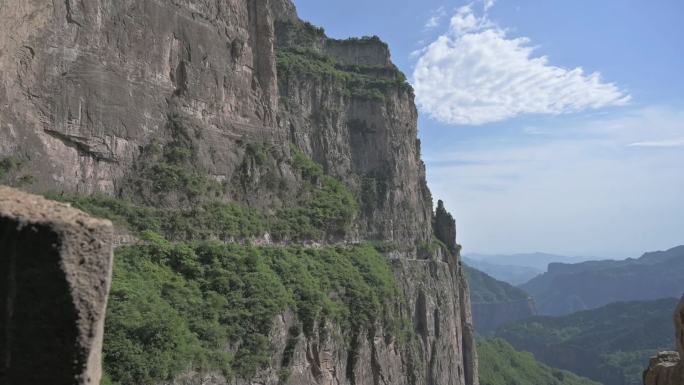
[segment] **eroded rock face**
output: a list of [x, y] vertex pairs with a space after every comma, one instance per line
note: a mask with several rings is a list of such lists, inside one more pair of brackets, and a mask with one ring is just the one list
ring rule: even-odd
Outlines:
[[[31, 187], [36, 190], [61, 189], [69, 191], [115, 193], [143, 147], [155, 139], [162, 143], [171, 136], [166, 127], [170, 115], [182, 115], [194, 119], [203, 129], [205, 148], [236, 148], [235, 140], [256, 133], [272, 136], [278, 99], [273, 44], [272, 16], [267, 1], [160, 1], [152, 0], [115, 2], [68, 0], [56, 2], [21, 2], [0, 8], [0, 68], [4, 68], [0, 76], [0, 137], [0, 155], [19, 155], [30, 159], [30, 171], [36, 183]], [[236, 151], [222, 151], [213, 159], [205, 155], [199, 162], [215, 175], [231, 174], [235, 161], [230, 158]]]
[[0, 310], [0, 384], [57, 384], [61, 385], [82, 384], [99, 384], [101, 373], [101, 353], [106, 303], [111, 277], [112, 255], [112, 225], [107, 221], [93, 219], [69, 206], [0, 186]]
[[[264, 143], [274, 158], [290, 157], [289, 142], [294, 143], [332, 174], [360, 192], [368, 180], [376, 192], [373, 209], [364, 211], [359, 219], [358, 237], [407, 242], [429, 239], [432, 206], [417, 138], [417, 113], [411, 92], [403, 89], [386, 89], [383, 101], [340, 94], [340, 88], [328, 78], [317, 81], [306, 73], [279, 78], [276, 67], [276, 49], [289, 47], [286, 37], [293, 21], [300, 22], [289, 0], [234, 0], [217, 2], [206, 0], [178, 0], [167, 2], [152, 0], [115, 2], [70, 0], [59, 2], [30, 2], [0, 9], [0, 116], [0, 158], [11, 155], [24, 161], [25, 173], [32, 177], [31, 190], [116, 194], [127, 193], [131, 178], [141, 174], [135, 166], [147, 162], [142, 153], [150, 145], [164, 145], [176, 139], [175, 121], [191, 129], [185, 134], [197, 153], [193, 164], [212, 179], [227, 184], [225, 197], [265, 207], [278, 206], [278, 194], [249, 191], [238, 194], [230, 188], [245, 183], [240, 179], [247, 143]], [[319, 41], [311, 44], [342, 63], [366, 66], [382, 73], [395, 73], [387, 45], [376, 39], [339, 41], [320, 36]], [[292, 179], [292, 171], [277, 161], [274, 178]]]
[[458, 251], [456, 240], [456, 226], [455, 221], [451, 214], [446, 211], [443, 201], [439, 200], [433, 221], [433, 228], [436, 237], [446, 245], [448, 249], [454, 253]]
[[[295, 315], [289, 311], [275, 318], [270, 338], [274, 352], [268, 369], [259, 371], [252, 379], [227, 380], [219, 373], [203, 373], [189, 372], [175, 379], [173, 385], [192, 385], [196, 384], [215, 385], [235, 384], [242, 385], [260, 384], [269, 385], [287, 384], [298, 385], [375, 385], [379, 384], [414, 385], [461, 385], [479, 384], [477, 357], [473, 344], [474, 339], [467, 288], [461, 284], [461, 274], [451, 263], [435, 260], [407, 260], [403, 254], [390, 255], [392, 267], [408, 299], [404, 309], [410, 314], [403, 314], [412, 320], [416, 329], [416, 340], [410, 342], [407, 352], [406, 343], [379, 324], [368, 330], [349, 331], [340, 329], [339, 325], [330, 322], [313, 327], [313, 335], [306, 337], [302, 334], [291, 335], [291, 327], [298, 322]], [[351, 344], [339, 343], [352, 333]]]
[[[303, 43], [297, 29], [302, 25], [290, 0], [150, 0], [100, 1], [69, 0], [56, 2], [22, 1], [0, 10], [0, 155], [20, 158], [35, 182], [28, 187], [35, 191], [63, 191], [82, 194], [102, 193], [136, 199], [141, 192], [130, 187], [131, 178], [140, 178], [140, 167], [148, 162], [145, 150], [157, 145], [163, 147], [183, 135], [183, 146], [195, 150], [192, 166], [222, 185], [221, 198], [270, 211], [284, 206], [289, 198], [281, 189], [261, 188], [264, 180], [298, 183], [289, 163], [292, 143], [364, 199], [356, 224], [343, 241], [376, 240], [401, 245], [395, 271], [408, 299], [401, 311], [420, 328], [421, 341], [411, 354], [399, 351], [382, 330], [359, 331], [358, 360], [347, 361], [349, 348], [331, 340], [303, 339], [292, 361], [289, 384], [327, 383], [360, 385], [385, 383], [470, 385], [477, 383], [477, 367], [468, 290], [460, 264], [452, 216], [440, 238], [449, 246], [449, 253], [417, 257], [416, 244], [432, 242], [432, 198], [428, 189], [417, 134], [417, 111], [411, 89], [402, 85], [401, 76], [390, 60], [389, 48], [377, 38], [337, 41], [320, 34]], [[387, 87], [370, 97], [344, 91], [330, 76], [317, 77], [307, 73], [278, 74], [277, 53], [296, 46], [317, 50], [343, 65], [363, 68], [364, 74], [378, 75]], [[274, 166], [267, 175], [246, 159], [249, 144], [262, 144]], [[187, 374], [175, 382], [217, 384], [226, 383], [219, 374]], [[272, 367], [258, 375], [258, 383], [277, 384], [281, 364], [276, 353]], [[184, 202], [171, 199], [144, 198], [173, 208]], [[274, 325], [273, 336], [287, 334], [287, 321]], [[187, 130], [178, 133], [178, 121]]]
[[644, 372], [644, 385], [679, 385], [684, 384], [684, 364], [681, 360], [684, 355], [684, 296], [678, 306], [675, 312], [674, 317], [676, 332], [676, 342], [678, 351], [662, 352], [655, 357], [651, 358], [648, 369]]

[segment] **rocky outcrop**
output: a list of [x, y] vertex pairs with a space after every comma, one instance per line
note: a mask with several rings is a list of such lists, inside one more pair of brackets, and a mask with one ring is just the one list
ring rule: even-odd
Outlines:
[[[254, 178], [245, 181], [243, 166], [248, 143], [262, 143], [277, 166], [269, 177], [292, 182], [293, 172], [284, 161], [291, 157], [289, 143], [294, 143], [333, 175], [369, 197], [368, 208], [358, 222], [357, 237], [414, 243], [430, 239], [431, 201], [417, 137], [417, 112], [409, 88], [391, 86], [378, 98], [346, 94], [331, 77], [316, 78], [307, 73], [277, 74], [276, 51], [296, 47], [314, 48], [320, 45], [321, 52], [344, 63], [362, 67], [376, 77], [398, 76], [386, 45], [376, 38], [336, 41], [319, 32], [305, 42], [299, 40], [310, 35], [288, 0], [216, 2], [201, 0], [115, 2], [69, 0], [65, 2], [32, 3], [0, 8], [0, 68], [0, 137], [0, 158], [8, 156], [20, 159], [34, 182], [26, 188], [40, 192], [47, 191], [140, 195], [136, 179], [150, 159], [150, 147], [166, 147], [182, 138], [184, 147], [193, 147], [192, 166], [220, 184], [226, 199], [274, 209], [292, 200], [284, 190], [255, 189]], [[152, 200], [175, 207], [180, 203], [172, 195]]]
[[0, 384], [47, 384], [99, 384], [101, 375], [101, 354], [105, 311], [111, 275], [112, 253], [112, 226], [108, 221], [93, 219], [75, 209], [15, 190], [0, 186], [0, 333]]
[[[231, 383], [242, 385], [257, 384], [277, 385], [282, 384], [318, 384], [327, 385], [380, 384], [419, 385], [442, 384], [448, 385], [479, 384], [477, 356], [472, 344], [474, 340], [474, 329], [465, 321], [471, 318], [467, 289], [461, 285], [450, 264], [440, 261], [408, 260], [402, 255], [390, 255], [392, 266], [409, 300], [405, 309], [411, 313], [403, 315], [413, 320], [417, 339], [411, 341], [407, 352], [402, 345], [407, 344], [378, 324], [369, 330], [348, 331], [331, 322], [314, 326], [314, 335], [291, 334], [299, 321], [290, 311], [275, 318], [271, 336], [273, 354], [269, 368], [261, 371], [249, 380], [239, 379], [231, 382], [222, 377], [220, 373], [201, 373], [189, 372], [177, 379], [173, 385], [212, 384], [221, 385]], [[354, 333], [350, 344], [341, 343], [349, 333]]]
[[[187, 184], [211, 187], [212, 197], [273, 213], [294, 201], [300, 176], [291, 167], [297, 150], [323, 166], [324, 172], [344, 182], [358, 198], [361, 207], [352, 229], [332, 242], [379, 241], [393, 245], [393, 260], [407, 299], [401, 310], [416, 326], [422, 339], [410, 354], [399, 350], [381, 329], [360, 331], [355, 354], [326, 337], [309, 337], [295, 347], [290, 383], [329, 383], [370, 384], [388, 383], [465, 385], [477, 383], [477, 366], [468, 290], [460, 263], [453, 218], [440, 238], [450, 250], [435, 250], [418, 258], [418, 245], [433, 243], [433, 207], [417, 136], [417, 111], [410, 86], [390, 60], [389, 48], [377, 38], [337, 40], [327, 38], [322, 30], [300, 21], [290, 0], [148, 0], [120, 2], [70, 0], [58, 2], [25, 2], [12, 7], [0, 7], [0, 120], [0, 157], [17, 158], [32, 181], [26, 188], [39, 192], [52, 191], [83, 194], [107, 194], [162, 207], [193, 207], [201, 197], [196, 191], [183, 191]], [[282, 365], [274, 352], [272, 367], [256, 376], [263, 383], [277, 383], [275, 372]], [[287, 333], [287, 316], [274, 324], [273, 338]], [[189, 374], [178, 383], [196, 383], [204, 374]], [[220, 376], [213, 374], [210, 383], [221, 383]], [[445, 212], [438, 214], [439, 229]]]
[[457, 252], [456, 235], [456, 226], [455, 221], [451, 214], [446, 211], [442, 200], [438, 200], [438, 204], [433, 221], [433, 229], [436, 237], [447, 246], [448, 249], [453, 252]]
[[684, 355], [684, 296], [675, 310], [674, 319], [676, 334], [676, 343], [678, 351], [662, 352], [655, 357], [651, 358], [648, 369], [644, 372], [644, 385], [679, 385], [684, 384], [684, 364], [681, 360]]

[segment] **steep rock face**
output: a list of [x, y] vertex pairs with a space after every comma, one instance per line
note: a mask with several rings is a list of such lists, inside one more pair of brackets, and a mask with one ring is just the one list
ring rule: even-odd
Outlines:
[[[478, 364], [474, 346], [474, 330], [467, 321], [471, 318], [467, 288], [460, 283], [460, 277], [451, 264], [434, 260], [407, 260], [404, 255], [395, 254], [389, 256], [394, 271], [397, 276], [408, 299], [404, 310], [415, 325], [417, 337], [406, 350], [405, 344], [378, 324], [373, 328], [355, 331], [341, 330], [338, 325], [327, 323], [316, 326], [314, 335], [306, 337], [302, 335], [290, 335], [291, 327], [298, 322], [295, 316], [288, 311], [275, 319], [271, 337], [274, 352], [268, 369], [260, 371], [250, 380], [239, 379], [234, 382], [227, 381], [220, 373], [201, 373], [189, 372], [174, 381], [177, 385], [234, 383], [244, 385], [256, 383], [274, 385], [285, 383], [294, 384], [350, 385], [355, 384], [387, 384], [414, 385], [445, 384], [449, 385], [478, 384]], [[350, 345], [340, 343], [348, 333], [354, 333]]]
[[[0, 63], [4, 69], [0, 82], [0, 102], [3, 106], [1, 131], [4, 138], [0, 153], [29, 157], [36, 190], [58, 188], [83, 192], [114, 192], [138, 155], [140, 148], [154, 139], [163, 141], [169, 134], [164, 130], [169, 114], [185, 114], [201, 124], [207, 147], [215, 148], [235, 146], [225, 137], [246, 135], [256, 131], [271, 132], [261, 128], [273, 122], [277, 105], [276, 73], [273, 59], [273, 32], [270, 13], [264, 2], [231, 1], [218, 3], [206, 1], [162, 2], [149, 0], [110, 3], [70, 0], [56, 3], [28, 3], [15, 7], [2, 7], [0, 18], [3, 22]], [[201, 159], [202, 164], [218, 175], [230, 174], [230, 154], [217, 152], [218, 159]]]
[[[340, 95], [330, 78], [315, 82], [304, 74], [277, 77], [275, 56], [276, 30], [284, 31], [283, 22], [300, 23], [289, 1], [198, 1], [87, 2], [71, 1], [53, 3], [33, 3], [1, 9], [2, 30], [0, 64], [4, 70], [0, 77], [0, 104], [2, 108], [0, 156], [12, 156], [25, 160], [26, 172], [34, 178], [30, 189], [38, 191], [54, 190], [115, 194], [126, 192], [138, 164], [146, 162], [141, 153], [152, 144], [166, 145], [175, 139], [174, 122], [180, 120], [193, 129], [187, 134], [198, 149], [194, 165], [225, 186], [227, 199], [247, 200], [230, 187], [245, 182], [238, 179], [249, 142], [267, 143], [273, 157], [289, 157], [288, 140], [298, 145], [332, 175], [341, 178], [360, 191], [365, 188], [376, 192], [377, 200], [359, 223], [362, 237], [389, 240], [428, 240], [431, 205], [416, 135], [417, 114], [411, 93], [405, 89], [388, 90], [384, 101]], [[344, 63], [366, 66], [381, 72], [393, 70], [387, 46], [378, 40], [353, 42], [331, 40], [320, 36], [323, 52]], [[278, 205], [285, 199], [259, 195], [260, 206]], [[276, 176], [291, 179], [291, 170], [280, 166]], [[279, 28], [274, 27], [274, 18], [279, 18]], [[279, 109], [279, 98], [286, 101]]]
[[[400, 310], [413, 322], [421, 341], [408, 352], [397, 348], [396, 343], [380, 329], [359, 331], [355, 351], [334, 340], [337, 325], [321, 325], [331, 333], [302, 339], [294, 348], [289, 383], [410, 384], [476, 384], [478, 376], [468, 290], [460, 263], [454, 232], [445, 234], [449, 252], [417, 253], [418, 245], [432, 243], [432, 203], [417, 138], [417, 112], [410, 87], [391, 61], [388, 47], [376, 38], [335, 41], [299, 19], [289, 0], [230, 0], [218, 2], [206, 0], [152, 0], [115, 2], [70, 0], [61, 2], [31, 2], [0, 8], [0, 68], [0, 157], [18, 158], [31, 179], [30, 190], [87, 194], [104, 193], [168, 207], [193, 207], [194, 199], [148, 178], [166, 175], [173, 167], [150, 168], [162, 150], [167, 158], [183, 158], [182, 166], [208, 177], [216, 196], [270, 212], [287, 205], [295, 193], [286, 187], [299, 182], [291, 166], [294, 155], [290, 144], [323, 166], [325, 173], [343, 181], [358, 197], [361, 210], [352, 230], [337, 241], [375, 240], [394, 244], [395, 271], [407, 297]], [[286, 313], [273, 327], [273, 366], [255, 376], [260, 383], [278, 384], [277, 370], [283, 366], [278, 336], [288, 335]], [[203, 378], [209, 383], [225, 383], [220, 374], [189, 373], [175, 382], [191, 384]], [[264, 157], [273, 165], [269, 170], [260, 167]], [[305, 67], [289, 66], [288, 58]], [[196, 179], [181, 178], [181, 185]]]
[[447, 212], [444, 206], [443, 201], [439, 200], [435, 215], [433, 222], [433, 229], [436, 237], [447, 246], [447, 248], [453, 252], [457, 252], [456, 235], [456, 226], [455, 221], [449, 212]]
[[650, 360], [649, 366], [644, 373], [644, 385], [678, 385], [684, 383], [684, 365], [681, 360], [684, 355], [684, 296], [674, 312], [674, 317], [677, 352], [661, 352]]
[[38, 197], [0, 186], [0, 310], [0, 383], [7, 384], [99, 384], [101, 375], [101, 355], [105, 310], [111, 277], [112, 255], [112, 225], [107, 221], [93, 219], [79, 211]]

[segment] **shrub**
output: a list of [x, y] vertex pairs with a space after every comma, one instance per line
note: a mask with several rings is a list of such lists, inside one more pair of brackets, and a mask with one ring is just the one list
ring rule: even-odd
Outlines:
[[33, 183], [34, 177], [28, 174], [22, 174], [21, 172], [24, 167], [24, 162], [21, 160], [11, 156], [9, 157], [4, 157], [0, 158], [0, 184], [8, 185], [18, 187], [22, 187]]
[[384, 101], [387, 93], [393, 90], [400, 90], [412, 93], [412, 88], [403, 74], [396, 67], [386, 68], [363, 67], [340, 64], [330, 57], [311, 49], [292, 48], [277, 51], [277, 67], [280, 77], [284, 79], [303, 77], [332, 82], [342, 90], [344, 94], [358, 98]]
[[[377, 322], [385, 323], [400, 339], [402, 323], [392, 312], [392, 302], [401, 297], [394, 277], [383, 256], [370, 246], [308, 248], [298, 247], [255, 247], [242, 245], [212, 243], [170, 244], [157, 234], [146, 233], [146, 244], [118, 249], [105, 334], [105, 369], [113, 381], [120, 384], [149, 383], [167, 380], [187, 369], [204, 370], [221, 370], [228, 375], [249, 377], [258, 369], [269, 364], [272, 350], [268, 337], [274, 317], [289, 308], [297, 314], [303, 332], [310, 335], [317, 323], [327, 319], [337, 321], [345, 330], [369, 328]], [[289, 333], [295, 340], [284, 349], [292, 351], [299, 331], [297, 327]], [[237, 347], [234, 357], [225, 352], [229, 346]]]

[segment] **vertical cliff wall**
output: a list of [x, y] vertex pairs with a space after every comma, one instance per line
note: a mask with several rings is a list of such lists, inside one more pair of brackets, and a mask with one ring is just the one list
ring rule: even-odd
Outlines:
[[[293, 347], [287, 347], [288, 314], [274, 321], [272, 366], [256, 375], [260, 383], [277, 383], [277, 372], [284, 363], [292, 368], [289, 383], [408, 384], [477, 384], [477, 360], [474, 345], [468, 290], [460, 263], [452, 217], [448, 216], [449, 231], [433, 230], [432, 199], [426, 183], [417, 132], [417, 113], [411, 87], [390, 60], [389, 48], [377, 38], [337, 40], [327, 38], [322, 30], [300, 20], [289, 0], [177, 0], [105, 1], [70, 0], [53, 2], [23, 2], [0, 8], [0, 154], [7, 165], [6, 179], [34, 191], [87, 195], [105, 194], [165, 209], [191, 209], [200, 205], [207, 196], [273, 214], [299, 200], [297, 185], [302, 184], [302, 173], [294, 169], [300, 153], [322, 165], [323, 173], [342, 181], [355, 195], [360, 211], [349, 228], [315, 241], [326, 243], [380, 242], [406, 296], [398, 311], [409, 318], [419, 339], [413, 347], [400, 349], [379, 324], [376, 330], [359, 330], [353, 347], [341, 345], [332, 337], [349, 333], [335, 325], [323, 325], [318, 329], [331, 331], [310, 337]], [[209, 383], [223, 383], [219, 374], [189, 373], [177, 381], [188, 384], [210, 375]], [[295, 353], [286, 364], [279, 358], [286, 347]], [[449, 235], [450, 239], [435, 239], [434, 233]]]

